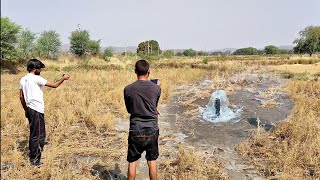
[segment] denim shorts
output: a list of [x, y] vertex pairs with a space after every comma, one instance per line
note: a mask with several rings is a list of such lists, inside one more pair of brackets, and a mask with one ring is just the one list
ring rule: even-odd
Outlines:
[[146, 155], [145, 157], [148, 161], [152, 161], [157, 159], [159, 155], [158, 144], [159, 130], [153, 130], [147, 129], [139, 132], [131, 131], [129, 132], [128, 143], [128, 147], [127, 160], [128, 162], [132, 162], [136, 161], [141, 158], [141, 154], [145, 151], [146, 151]]

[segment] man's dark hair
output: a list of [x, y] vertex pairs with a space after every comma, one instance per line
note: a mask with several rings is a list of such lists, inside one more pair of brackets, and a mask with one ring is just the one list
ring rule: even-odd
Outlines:
[[135, 65], [135, 73], [139, 76], [146, 75], [148, 73], [149, 67], [149, 63], [145, 60], [138, 60]]
[[40, 60], [36, 59], [30, 59], [27, 64], [27, 71], [30, 72], [35, 69], [38, 69], [45, 68], [45, 66]]

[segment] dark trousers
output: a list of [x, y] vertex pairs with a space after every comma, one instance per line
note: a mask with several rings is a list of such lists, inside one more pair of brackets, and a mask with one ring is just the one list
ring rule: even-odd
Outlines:
[[28, 107], [28, 113], [27, 115], [29, 123], [30, 130], [29, 145], [30, 154], [29, 155], [31, 164], [39, 164], [40, 162], [41, 156], [41, 152], [43, 149], [45, 142], [46, 132], [45, 134], [45, 129], [44, 114], [42, 113], [40, 113]]

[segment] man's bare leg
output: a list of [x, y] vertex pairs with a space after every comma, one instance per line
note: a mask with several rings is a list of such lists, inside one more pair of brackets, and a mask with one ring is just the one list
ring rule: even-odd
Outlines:
[[136, 168], [138, 163], [138, 159], [137, 161], [131, 162], [129, 162], [128, 167], [128, 175], [127, 179], [130, 180], [134, 180], [136, 175]]
[[154, 161], [147, 161], [149, 169], [149, 174], [150, 180], [157, 180], [157, 171], [156, 160], [152, 160]]

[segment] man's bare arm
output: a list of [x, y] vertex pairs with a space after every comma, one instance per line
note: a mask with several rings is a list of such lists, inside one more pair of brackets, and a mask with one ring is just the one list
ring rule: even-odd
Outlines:
[[27, 106], [24, 98], [23, 91], [24, 90], [20, 89], [20, 100], [21, 104], [25, 111], [27, 111]]
[[53, 83], [48, 81], [46, 81], [48, 82], [44, 85], [50, 87], [55, 88], [59, 87], [63, 82], [65, 80], [67, 80], [71, 77], [69, 75], [65, 74], [64, 74], [61, 79], [56, 82]]

